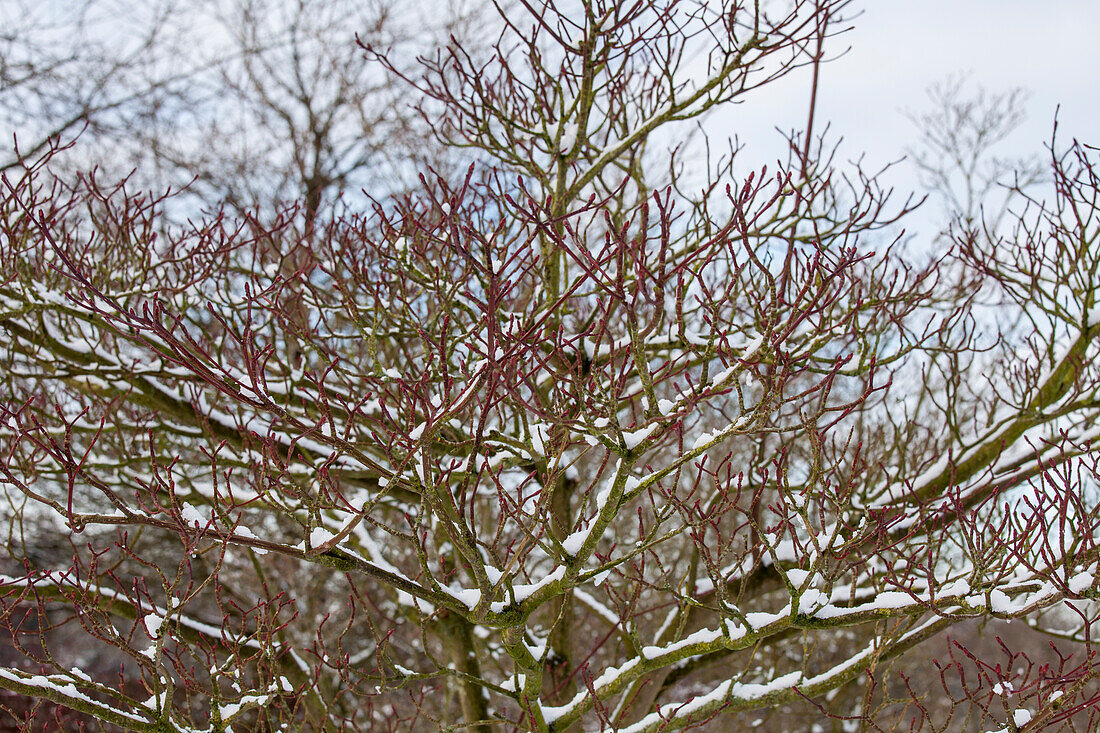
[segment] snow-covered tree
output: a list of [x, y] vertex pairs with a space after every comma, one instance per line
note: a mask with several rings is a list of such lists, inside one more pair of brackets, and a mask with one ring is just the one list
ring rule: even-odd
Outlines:
[[[780, 171], [741, 171], [735, 149], [718, 160], [677, 144], [710, 109], [753, 99], [753, 89], [821, 61], [828, 38], [846, 24], [844, 0], [520, 2], [501, 13], [496, 44], [482, 52], [453, 41], [410, 75], [379, 48], [362, 50], [406, 83], [441, 141], [470, 155], [465, 178], [425, 174], [419, 192], [309, 221], [220, 214], [180, 227], [160, 218], [161, 200], [86, 176], [73, 183], [50, 177], [49, 153], [7, 171], [0, 211], [0, 479], [7, 555], [0, 580], [0, 687], [8, 724], [142, 730], [664, 730], [761, 722], [794, 730], [992, 727], [1033, 729], [1089, 715], [1097, 692], [1091, 646], [1098, 570], [1096, 470], [1100, 172], [1092, 148], [1052, 149], [1053, 196], [1048, 203], [1020, 192], [1018, 226], [1008, 235], [958, 227], [953, 250], [923, 257], [890, 240], [890, 226], [909, 211], [861, 169], [840, 165], [810, 116]], [[1019, 655], [1010, 636], [1000, 642], [1004, 660], [955, 642], [932, 669], [926, 648], [945, 631], [1003, 618], [1053, 635], [1053, 663]]]

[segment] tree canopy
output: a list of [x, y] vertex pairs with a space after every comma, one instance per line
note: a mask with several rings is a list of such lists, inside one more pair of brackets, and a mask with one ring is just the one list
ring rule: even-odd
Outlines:
[[[710, 3], [681, 0], [522, 2], [498, 10], [491, 44], [450, 40], [412, 69], [370, 38], [328, 53], [364, 59], [389, 75], [457, 167], [422, 168], [418, 186], [356, 206], [319, 205], [307, 185], [297, 206], [252, 208], [235, 201], [182, 223], [163, 215], [171, 200], [101, 177], [53, 172], [56, 142], [6, 168], [0, 211], [0, 482], [7, 554], [0, 580], [0, 705], [16, 724], [154, 731], [287, 730], [661, 731], [764, 720], [791, 730], [830, 720], [844, 730], [947, 729], [976, 725], [1014, 730], [1090, 720], [1098, 694], [1091, 643], [1098, 556], [1096, 470], [1100, 176], [1093, 147], [1050, 145], [1049, 199], [1018, 182], [997, 225], [960, 210], [947, 247], [926, 255], [896, 234], [915, 205], [842, 156], [815, 119], [817, 76], [828, 41], [848, 23], [845, 0]], [[806, 66], [814, 78], [779, 169], [741, 170], [734, 144], [723, 157], [684, 139], [711, 109], [752, 100], [754, 91]], [[931, 666], [915, 653], [948, 632], [1009, 620], [1052, 638], [1050, 660], [1022, 653], [1016, 639], [950, 646]]]

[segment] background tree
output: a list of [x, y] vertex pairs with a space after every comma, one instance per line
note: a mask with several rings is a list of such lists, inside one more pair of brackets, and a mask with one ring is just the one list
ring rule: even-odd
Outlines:
[[191, 188], [205, 201], [228, 202], [238, 209], [272, 208], [288, 201], [298, 203], [307, 230], [323, 206], [331, 206], [345, 193], [356, 197], [363, 187], [377, 194], [399, 192], [414, 182], [417, 169], [444, 163], [436, 146], [427, 145], [428, 131], [418, 125], [391, 79], [356, 48], [357, 39], [399, 50], [404, 55], [430, 39], [461, 31], [463, 19], [452, 3], [432, 4], [330, 0], [225, 0], [208, 3], [185, 32], [192, 38], [215, 36], [207, 55], [210, 69], [189, 92], [186, 109], [170, 108], [153, 111], [137, 128], [140, 140], [149, 147], [153, 160], [176, 180], [196, 179]]
[[[678, 129], [803, 65], [819, 66], [829, 37], [846, 25], [844, 2], [714, 3], [522, 3], [501, 13], [491, 49], [451, 41], [414, 73], [364, 38], [364, 51], [421, 96], [420, 112], [444, 144], [473, 153], [465, 176], [424, 176], [419, 190], [373, 201], [362, 213], [319, 206], [314, 223], [228, 211], [181, 226], [163, 222], [163, 202], [86, 176], [73, 183], [49, 176], [47, 157], [9, 172], [0, 220], [0, 348], [5, 359], [1, 473], [12, 510], [0, 618], [12, 641], [0, 686], [18, 696], [5, 709], [28, 728], [47, 715], [137, 730], [302, 728], [657, 731], [776, 717], [791, 728], [825, 720], [872, 729], [1042, 726], [1090, 716], [1096, 692], [1091, 647], [1097, 559], [1095, 490], [1097, 193], [1094, 153], [1080, 145], [1052, 149], [1052, 201], [1032, 200], [1009, 239], [960, 236], [954, 251], [930, 260], [909, 254], [882, 231], [907, 213], [868, 173], [835, 165], [835, 148], [808, 123], [781, 171], [740, 172], [735, 156], [711, 163], [706, 187], [676, 186]], [[1017, 619], [1049, 632], [1053, 615], [1060, 644], [1053, 664], [1024, 662], [1006, 642], [1003, 661], [954, 651], [933, 693], [890, 671], [901, 655], [972, 619]], [[987, 328], [976, 316], [992, 300], [1038, 325], [1005, 333]], [[54, 537], [71, 546], [64, 563], [40, 544]]]
[[[65, 143], [79, 136], [82, 144], [51, 160], [54, 172], [96, 169], [112, 179], [130, 175], [135, 186], [186, 191], [171, 202], [182, 215], [224, 204], [268, 217], [290, 204], [298, 205], [302, 226], [308, 227], [322, 208], [367, 188], [377, 195], [400, 192], [415, 182], [415, 171], [428, 165], [442, 170], [447, 164], [438, 146], [428, 145], [428, 131], [418, 125], [391, 80], [356, 48], [357, 38], [392, 49], [404, 59], [435, 37], [463, 32], [470, 14], [455, 3], [395, 3], [388, 0], [205, 0], [199, 3], [151, 5], [140, 12], [114, 0], [85, 0], [78, 6], [48, 2], [11, 6], [0, 90], [0, 111], [20, 138], [20, 152], [31, 159], [52, 144]], [[20, 165], [14, 153], [4, 163], [6, 169]]]
[[1002, 92], [991, 92], [981, 87], [968, 89], [966, 75], [957, 75], [932, 84], [927, 91], [929, 107], [921, 112], [910, 111], [908, 115], [919, 131], [919, 144], [910, 151], [909, 158], [917, 169], [923, 188], [937, 195], [949, 220], [965, 231], [989, 225], [996, 232], [1009, 215], [1014, 195], [1041, 181], [1044, 171], [1042, 161], [1035, 157], [1009, 157], [997, 154], [997, 147], [1018, 130], [1025, 118], [1026, 89], [1018, 87]]
[[[147, 3], [140, 9], [110, 0], [82, 0], [67, 2], [11, 0], [0, 9], [0, 115], [7, 138], [0, 169], [7, 171], [21, 166], [21, 156], [33, 158], [57, 142], [83, 134], [86, 141], [115, 137], [134, 111], [173, 94], [178, 85], [195, 72], [188, 57], [177, 52], [166, 29], [173, 17], [161, 3]], [[177, 62], [167, 73], [153, 68], [158, 54], [176, 55]], [[18, 150], [12, 149], [11, 132], [18, 136]]]

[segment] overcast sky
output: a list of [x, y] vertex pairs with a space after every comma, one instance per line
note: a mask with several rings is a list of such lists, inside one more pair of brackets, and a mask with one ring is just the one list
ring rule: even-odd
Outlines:
[[[880, 163], [896, 158], [913, 142], [915, 129], [902, 112], [907, 108], [917, 111], [929, 109], [925, 92], [929, 84], [961, 72], [969, 73], [971, 81], [997, 93], [1019, 85], [1029, 91], [1026, 124], [1007, 142], [1001, 152], [1016, 155], [1038, 152], [1049, 138], [1057, 105], [1061, 103], [1059, 137], [1066, 144], [1075, 136], [1088, 143], [1100, 145], [1100, 0], [856, 0], [862, 14], [854, 20], [854, 29], [833, 41], [830, 50], [834, 55], [850, 45], [849, 53], [821, 69], [819, 118], [833, 122], [833, 130], [845, 137], [844, 153], [850, 157], [866, 151], [868, 163]], [[774, 161], [780, 147], [764, 150], [756, 141], [777, 139], [769, 131], [776, 125], [803, 126], [810, 75], [804, 70], [781, 83], [759, 91], [746, 104], [715, 115], [713, 132], [727, 127], [751, 144], [745, 152], [754, 165]], [[904, 185], [900, 170], [895, 182]]]
[[923, 89], [930, 83], [958, 71], [970, 72], [972, 79], [995, 92], [1019, 85], [1029, 90], [1028, 123], [1020, 135], [1036, 142], [1049, 135], [1056, 106], [1061, 102], [1060, 127], [1068, 139], [1076, 135], [1100, 144], [1100, 88], [1096, 82], [1100, 67], [1100, 2], [1094, 0], [878, 0], [863, 2], [864, 12], [847, 38], [853, 50], [825, 72], [823, 88], [827, 114], [843, 126], [846, 136], [866, 136], [866, 143], [884, 151], [905, 144], [910, 129], [898, 109], [922, 102]]

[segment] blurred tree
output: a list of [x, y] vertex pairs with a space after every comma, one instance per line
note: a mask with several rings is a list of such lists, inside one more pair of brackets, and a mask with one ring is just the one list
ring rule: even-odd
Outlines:
[[955, 75], [932, 85], [927, 89], [928, 107], [920, 112], [910, 111], [908, 115], [919, 131], [918, 144], [909, 151], [923, 188], [937, 195], [949, 220], [966, 230], [985, 224], [998, 231], [1007, 214], [1016, 189], [1028, 189], [1042, 179], [1045, 167], [1037, 157], [1008, 157], [997, 154], [997, 148], [1022, 125], [1025, 119], [1027, 91], [1019, 87], [1002, 92], [993, 92], [978, 86], [969, 91], [966, 75]]
[[[357, 39], [411, 56], [435, 35], [460, 34], [471, 16], [455, 3], [421, 5], [383, 0], [213, 0], [190, 4], [163, 3], [137, 9], [116, 0], [82, 0], [82, 4], [30, 3], [11, 9], [13, 21], [2, 40], [5, 45], [0, 110], [20, 136], [19, 152], [30, 159], [56, 141], [82, 135], [82, 144], [69, 153], [68, 170], [97, 166], [102, 174], [116, 179], [134, 171], [137, 186], [187, 188], [194, 208], [228, 204], [238, 211], [269, 212], [291, 203], [299, 206], [303, 227], [310, 228], [321, 208], [365, 187], [377, 194], [405, 191], [425, 166], [446, 167], [440, 147], [428, 145], [429, 131], [417, 122], [392, 79], [358, 50]], [[10, 155], [3, 168], [18, 167], [20, 158]]]
[[165, 33], [170, 20], [163, 4], [151, 3], [124, 13], [124, 4], [107, 0], [75, 0], [71, 2], [12, 0], [0, 7], [0, 118], [5, 129], [18, 136], [19, 147], [0, 159], [0, 171], [21, 167], [23, 158], [33, 158], [60, 140], [68, 140], [83, 132], [87, 138], [116, 136], [130, 114], [166, 94], [195, 71], [182, 59], [167, 74], [149, 75], [151, 59], [158, 52], [171, 53]]

